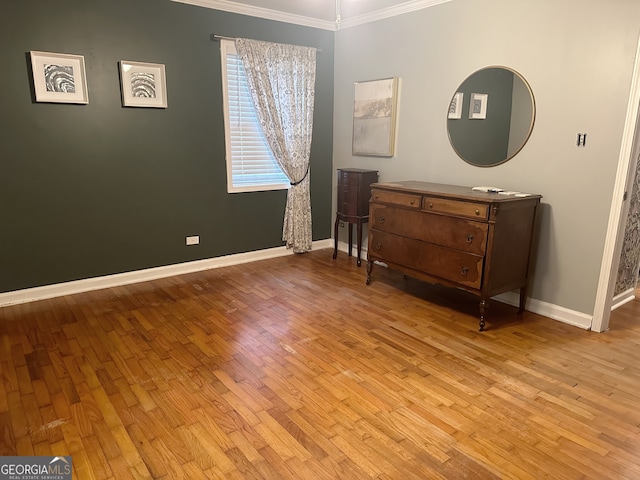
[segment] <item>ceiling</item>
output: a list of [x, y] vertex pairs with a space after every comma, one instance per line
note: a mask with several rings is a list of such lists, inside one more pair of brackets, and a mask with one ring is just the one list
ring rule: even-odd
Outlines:
[[[172, 0], [177, 2], [190, 4], [225, 11], [243, 14], [319, 28], [334, 30], [341, 28], [345, 28], [425, 8], [453, 0], [232, 0]], [[336, 10], [339, 10], [339, 22], [336, 21]]]

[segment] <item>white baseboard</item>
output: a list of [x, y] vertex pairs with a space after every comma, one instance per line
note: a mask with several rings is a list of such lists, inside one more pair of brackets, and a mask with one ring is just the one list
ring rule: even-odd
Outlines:
[[[547, 317], [587, 330], [591, 329], [593, 316], [572, 310], [532, 298], [526, 299], [526, 310]], [[498, 301], [515, 306], [519, 306], [519, 293], [515, 292], [507, 292], [493, 297]]]
[[[68, 282], [57, 284], [31, 288], [4, 293], [0, 293], [0, 307], [46, 299], [61, 296], [141, 282], [178, 275], [206, 270], [294, 254], [292, 250], [283, 246], [274, 248], [201, 260], [123, 273]], [[332, 247], [334, 242], [330, 239], [313, 242], [312, 248], [319, 249]]]
[[[348, 253], [348, 242], [340, 241], [338, 243], [338, 250], [345, 253]], [[362, 262], [365, 262], [367, 257], [367, 246], [362, 244], [361, 251], [361, 258]], [[357, 246], [354, 244], [352, 248], [352, 255], [357, 257]], [[333, 249], [334, 245], [333, 240], [331, 240], [331, 246]]]
[[635, 300], [635, 290], [636, 289], [632, 288], [614, 297], [611, 309], [612, 311], [631, 301]]
[[[147, 269], [44, 286], [3, 293], [0, 293], [0, 307], [41, 300], [50, 298], [147, 281], [178, 275], [272, 258], [293, 254], [292, 250], [283, 246], [274, 248], [225, 256], [190, 262]], [[526, 306], [529, 311], [584, 329], [590, 329], [592, 316], [556, 305], [534, 299], [528, 299]], [[519, 295], [515, 292], [508, 292], [494, 297], [497, 301], [516, 306], [519, 302]], [[312, 249], [334, 248], [334, 242], [331, 238], [313, 242]], [[615, 308], [633, 299], [633, 290], [614, 298]], [[338, 249], [342, 252], [348, 253], [348, 243], [338, 241]], [[367, 250], [363, 246], [361, 257], [362, 261], [366, 262]], [[356, 249], [354, 245], [352, 254], [356, 256]]]

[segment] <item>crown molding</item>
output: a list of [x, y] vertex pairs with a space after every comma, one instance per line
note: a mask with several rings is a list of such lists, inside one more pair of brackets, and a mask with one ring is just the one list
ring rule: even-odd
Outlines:
[[454, 0], [410, 0], [395, 6], [378, 10], [370, 13], [343, 20], [337, 28], [335, 22], [297, 15], [284, 12], [235, 2], [227, 0], [170, 0], [174, 2], [181, 3], [234, 13], [300, 25], [310, 27], [334, 31], [338, 29], [342, 30], [348, 28], [419, 10], [449, 2]]
[[453, 0], [411, 0], [395, 6], [374, 11], [370, 13], [361, 15], [351, 18], [342, 21], [339, 28], [340, 30], [392, 17], [399, 15], [416, 11], [452, 1]]
[[335, 23], [332, 21], [327, 21], [288, 13], [239, 3], [226, 0], [170, 0], [174, 2], [198, 6], [207, 8], [256, 17], [316, 28], [328, 30], [335, 30]]

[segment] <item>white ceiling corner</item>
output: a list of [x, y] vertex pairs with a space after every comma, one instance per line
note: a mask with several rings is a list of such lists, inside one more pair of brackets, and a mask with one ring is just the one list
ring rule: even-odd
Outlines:
[[[336, 30], [338, 26], [336, 22], [335, 0], [238, 0], [234, 1], [226, 0], [171, 0], [176, 2], [229, 12], [328, 30]], [[341, 0], [339, 29], [344, 29], [449, 2], [454, 0], [366, 0]]]

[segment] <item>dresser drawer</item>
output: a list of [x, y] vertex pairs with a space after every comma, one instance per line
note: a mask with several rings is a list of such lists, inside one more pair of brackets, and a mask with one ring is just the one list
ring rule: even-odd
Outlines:
[[421, 196], [405, 193], [383, 190], [373, 189], [371, 199], [375, 202], [380, 202], [390, 204], [398, 205], [411, 208], [419, 209], [421, 204]]
[[483, 220], [487, 220], [489, 212], [489, 205], [487, 204], [461, 201], [428, 196], [424, 196], [422, 200], [422, 209], [431, 212], [462, 216]]
[[377, 260], [386, 261], [420, 271], [430, 275], [473, 288], [481, 289], [484, 257], [445, 247], [373, 229], [369, 233], [369, 248], [368, 252], [369, 260]]
[[424, 212], [404, 209], [391, 206], [376, 204], [370, 204], [370, 220], [371, 228], [452, 248], [479, 255], [484, 255], [487, 247], [488, 224], [486, 223], [459, 218], [428, 214]]

